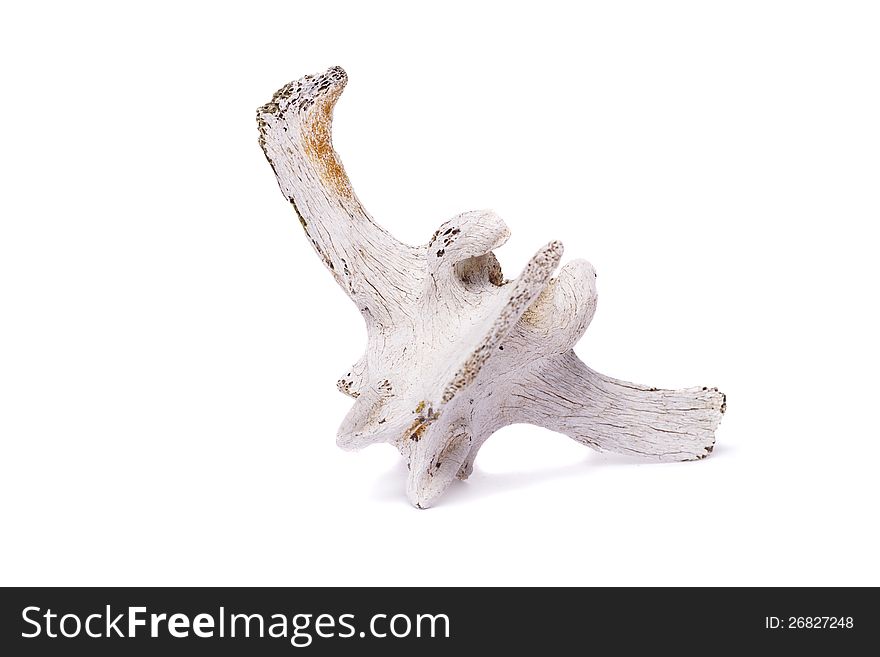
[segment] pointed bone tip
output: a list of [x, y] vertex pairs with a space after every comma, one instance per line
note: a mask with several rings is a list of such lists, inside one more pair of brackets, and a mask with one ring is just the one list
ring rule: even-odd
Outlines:
[[595, 304], [595, 297], [597, 293], [597, 275], [595, 269], [591, 263], [583, 259], [577, 259], [568, 262], [563, 266], [559, 272], [558, 277], [559, 281], [568, 281], [570, 285], [577, 289], [580, 294], [585, 294], [589, 297], [593, 297]]
[[358, 451], [358, 448], [355, 444], [350, 438], [346, 437], [337, 437], [336, 443], [337, 447], [344, 451], [351, 452]]
[[532, 264], [538, 266], [540, 271], [545, 272], [547, 276], [552, 275], [552, 271], [555, 270], [561, 260], [564, 250], [562, 242], [558, 240], [555, 240], [550, 242], [538, 251], [532, 260]]
[[341, 84], [343, 85], [347, 83], [348, 77], [347, 73], [342, 67], [337, 65], [329, 68], [325, 73], [325, 75], [333, 76], [339, 79]]
[[570, 261], [565, 264], [560, 272], [560, 276], [571, 276], [575, 278], [582, 278], [586, 280], [591, 280], [596, 278], [596, 274], [595, 269], [591, 263], [584, 259], [576, 259]]
[[439, 496], [443, 489], [439, 490], [429, 485], [430, 481], [430, 476], [426, 477], [417, 475], [418, 465], [414, 463], [411, 467], [411, 471], [406, 490], [407, 498], [414, 507], [420, 509], [426, 509], [431, 507], [435, 499]]
[[562, 242], [558, 240], [554, 240], [540, 248], [531, 259], [526, 267], [526, 271], [539, 272], [543, 275], [549, 277], [559, 264], [563, 254], [563, 247]]
[[545, 245], [544, 251], [550, 258], [555, 258], [557, 262], [560, 260], [564, 252], [564, 248], [563, 243], [559, 240], [554, 240]]
[[428, 497], [417, 492], [407, 495], [412, 506], [420, 510], [425, 510], [431, 508], [433, 503], [433, 497]]
[[329, 98], [331, 105], [348, 82], [348, 75], [341, 66], [334, 66], [321, 73], [304, 76], [285, 85], [277, 91], [269, 102], [258, 108], [257, 113], [257, 122], [263, 132], [266, 128], [268, 120], [273, 117], [279, 118], [291, 114], [301, 114], [306, 112], [314, 106], [320, 100]]
[[349, 432], [341, 432], [337, 434], [336, 443], [337, 447], [348, 452], [354, 452], [360, 450], [376, 441], [373, 437], [366, 436], [361, 432], [357, 433]]

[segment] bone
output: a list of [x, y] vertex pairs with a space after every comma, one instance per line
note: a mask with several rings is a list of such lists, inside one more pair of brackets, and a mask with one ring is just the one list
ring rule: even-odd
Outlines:
[[564, 247], [556, 240], [539, 249], [516, 278], [506, 281], [494, 251], [508, 240], [511, 231], [492, 210], [465, 211], [442, 224], [423, 246], [407, 246], [376, 224], [358, 200], [332, 143], [332, 111], [346, 84], [348, 75], [336, 66], [319, 75], [309, 75], [283, 86], [257, 113], [260, 145], [315, 252], [364, 316], [368, 334], [366, 354], [336, 383], [340, 391], [354, 398], [354, 405], [337, 432], [337, 444], [344, 449], [358, 449], [381, 441], [396, 446], [408, 463], [407, 498], [418, 508], [430, 508], [456, 479], [468, 478], [481, 445], [497, 430], [512, 423], [529, 423], [557, 431], [599, 451], [621, 453], [659, 461], [685, 461], [705, 458], [713, 450], [716, 428], [726, 408], [726, 395], [708, 386], [669, 391], [620, 381], [593, 371], [578, 359], [572, 348], [588, 328], [597, 307], [596, 274], [589, 262], [574, 259], [554, 275]]

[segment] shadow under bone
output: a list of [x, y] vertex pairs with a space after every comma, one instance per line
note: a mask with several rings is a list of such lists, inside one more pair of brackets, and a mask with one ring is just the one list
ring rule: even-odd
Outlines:
[[[676, 462], [668, 463], [644, 459], [639, 457], [612, 453], [601, 453], [588, 449], [583, 458], [575, 463], [506, 472], [485, 472], [476, 463], [470, 479], [463, 481], [455, 480], [433, 506], [451, 506], [492, 496], [496, 494], [537, 485], [556, 479], [587, 475], [594, 468], [630, 466], [663, 466], [676, 465]], [[407, 470], [404, 460], [400, 460], [391, 468], [377, 478], [372, 494], [373, 499], [384, 502], [408, 503], [405, 498]], [[718, 444], [706, 462], [716, 460], [732, 453], [732, 447]], [[683, 463], [692, 464], [696, 462], [686, 461]]]

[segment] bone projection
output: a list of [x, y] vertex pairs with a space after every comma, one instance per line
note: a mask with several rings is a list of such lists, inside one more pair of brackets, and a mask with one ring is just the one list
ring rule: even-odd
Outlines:
[[331, 142], [332, 110], [348, 80], [345, 72], [337, 66], [319, 75], [306, 76], [281, 88], [258, 112], [259, 143], [315, 251], [364, 316], [368, 337], [366, 352], [338, 382], [339, 389], [356, 401], [338, 431], [337, 443], [344, 449], [357, 449], [379, 441], [394, 444], [408, 462], [407, 496], [420, 509], [429, 506], [455, 479], [468, 477], [482, 443], [503, 425], [529, 423], [555, 430], [595, 449], [666, 461], [702, 459], [713, 450], [714, 432], [725, 409], [725, 396], [713, 387], [666, 390], [623, 382], [598, 373], [583, 364], [572, 349], [591, 321], [597, 300], [594, 268], [584, 260], [571, 261], [553, 276], [562, 255], [562, 244], [555, 241], [541, 247], [516, 279], [506, 280], [493, 252], [509, 238], [508, 226], [491, 211], [465, 212], [440, 226], [425, 245], [414, 247], [403, 244], [374, 222], [358, 200]]

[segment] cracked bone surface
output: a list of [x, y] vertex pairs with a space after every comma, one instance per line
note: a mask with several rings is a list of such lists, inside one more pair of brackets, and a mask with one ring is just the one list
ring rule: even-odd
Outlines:
[[529, 423], [555, 430], [595, 449], [666, 461], [700, 460], [713, 450], [715, 430], [726, 407], [725, 396], [715, 388], [661, 389], [624, 382], [597, 373], [581, 362], [572, 349], [591, 322], [597, 300], [594, 268], [584, 260], [570, 261], [554, 276], [562, 254], [562, 244], [554, 240], [538, 250], [517, 277], [507, 281], [493, 252], [509, 238], [508, 226], [491, 211], [464, 212], [440, 226], [425, 245], [414, 247], [403, 244], [374, 222], [358, 200], [331, 142], [332, 110], [348, 80], [345, 72], [337, 66], [319, 75], [308, 75], [283, 87], [258, 112], [259, 143], [316, 253], [363, 315], [368, 335], [366, 352], [338, 382], [338, 388], [355, 402], [339, 429], [337, 443], [345, 449], [357, 449], [376, 442], [393, 443], [408, 462], [408, 500], [426, 509], [457, 478], [467, 478], [481, 445], [493, 432], [512, 423]]

